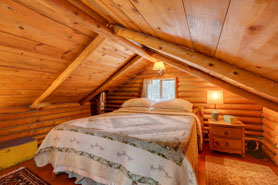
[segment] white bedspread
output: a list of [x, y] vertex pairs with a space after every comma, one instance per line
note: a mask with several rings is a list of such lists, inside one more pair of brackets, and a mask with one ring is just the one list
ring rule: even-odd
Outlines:
[[73, 172], [83, 177], [87, 177], [104, 184], [112, 185], [130, 185], [135, 182], [139, 184], [183, 185], [188, 184], [197, 184], [194, 170], [185, 155], [192, 132], [196, 127], [195, 123], [200, 123], [197, 117], [190, 113], [144, 113], [126, 112], [116, 111], [116, 112], [70, 121], [62, 124], [54, 128], [47, 136], [41, 145], [35, 157], [35, 160], [38, 166], [43, 166], [49, 163], [53, 165], [55, 172]]

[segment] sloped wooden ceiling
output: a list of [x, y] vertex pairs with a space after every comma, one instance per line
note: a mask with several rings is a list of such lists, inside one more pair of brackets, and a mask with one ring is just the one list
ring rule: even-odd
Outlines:
[[[177, 0], [169, 1], [165, 0], [157, 1], [146, 0], [146, 1], [131, 0], [127, 1], [117, 0], [97, 1], [99, 0], [81, 0], [97, 12], [101, 14], [112, 22], [122, 25], [127, 28], [138, 32], [121, 33], [113, 28], [117, 35], [130, 39], [171, 57], [184, 62], [231, 84], [275, 102], [278, 102], [276, 92], [278, 76], [277, 73], [278, 69], [276, 53], [277, 22], [278, 16], [276, 13], [278, 9], [278, 1], [272, 0], [261, 1], [255, 0], [247, 0], [243, 1], [237, 0]], [[171, 52], [170, 45], [165, 50], [166, 44], [159, 45], [159, 42], [151, 43], [152, 38], [148, 39], [148, 35], [142, 36], [138, 35], [138, 33], [144, 33], [168, 42], [183, 46], [188, 49], [184, 51], [184, 56], [191, 49], [211, 58], [203, 58], [204, 62], [203, 66], [199, 65], [201, 61], [196, 62], [188, 61], [185, 57], [182, 61], [175, 51]], [[226, 72], [235, 75], [231, 78], [223, 72], [219, 73], [214, 70], [208, 70], [202, 67], [212, 58], [216, 59], [218, 62], [230, 64], [230, 70]], [[267, 87], [261, 88], [252, 83], [253, 79], [255, 84], [262, 80], [272, 89], [269, 93], [262, 92], [269, 88]], [[241, 83], [233, 78], [249, 71], [254, 78], [248, 78], [241, 75]], [[239, 73], [232, 70], [234, 66], [242, 69]], [[254, 79], [258, 77], [258, 81]], [[277, 108], [277, 104], [273, 106]]]
[[[8, 106], [29, 105], [33, 103], [82, 52], [98, 35], [96, 30], [108, 23], [116, 23], [124, 26], [185, 47], [263, 76], [278, 82], [278, 59], [277, 55], [278, 39], [277, 29], [278, 23], [278, 1], [274, 0], [163, 0], [156, 1], [148, 0], [19, 0], [1, 0], [0, 6], [0, 107]], [[86, 99], [87, 95], [103, 85], [113, 74], [136, 57], [134, 50], [107, 37], [55, 91], [42, 102], [52, 103], [75, 102]], [[142, 60], [139, 64], [132, 68], [122, 77], [122, 81], [149, 64], [147, 60]], [[247, 87], [241, 87], [252, 92], [253, 90]], [[99, 22], [94, 27], [89, 24]], [[120, 80], [113, 86], [120, 84]]]
[[[73, 15], [77, 17], [80, 11], [84, 14], [97, 20], [104, 25], [108, 23], [105, 19], [89, 8], [80, 1], [72, 0], [67, 1], [63, 0], [4, 0], [0, 2], [0, 103], [0, 107], [31, 105], [51, 84], [98, 35], [71, 16]], [[100, 85], [127, 62], [133, 58], [136, 54], [129, 49], [118, 44], [106, 38], [73, 73], [47, 98], [42, 102], [53, 103], [78, 102]], [[125, 77], [131, 76], [147, 64], [147, 61], [142, 61], [142, 63], [129, 72]], [[61, 12], [59, 8], [63, 8]]]
[[157, 1], [149, 0], [81, 0], [92, 6], [89, 6], [112, 22], [118, 23], [128, 28], [149, 34], [167, 41], [188, 47], [207, 55], [220, 59], [226, 62], [240, 67], [274, 80], [278, 81], [278, 56], [277, 58], [278, 40], [277, 28], [278, 26], [278, 1], [274, 0], [170, 0], [161, 0]]

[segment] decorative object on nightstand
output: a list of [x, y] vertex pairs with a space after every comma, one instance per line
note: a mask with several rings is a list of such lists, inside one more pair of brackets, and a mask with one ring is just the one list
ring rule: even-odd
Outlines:
[[210, 104], [214, 104], [214, 109], [211, 114], [214, 121], [217, 121], [219, 116], [219, 112], [216, 109], [216, 104], [223, 104], [223, 91], [219, 90], [208, 90], [207, 93], [207, 103]]
[[229, 115], [224, 115], [224, 121], [227, 123], [237, 123], [237, 117]]
[[212, 150], [223, 152], [239, 154], [241, 154], [244, 158], [245, 154], [245, 125], [240, 121], [235, 122], [237, 123], [227, 123], [222, 120], [216, 121], [212, 120], [208, 120], [209, 126], [209, 140], [210, 150], [214, 151]]

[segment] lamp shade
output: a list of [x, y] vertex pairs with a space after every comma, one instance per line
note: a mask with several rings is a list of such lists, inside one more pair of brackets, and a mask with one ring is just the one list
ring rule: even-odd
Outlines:
[[207, 93], [207, 103], [216, 104], [223, 104], [223, 91], [219, 90], [208, 90]]
[[163, 62], [155, 62], [154, 67], [153, 65], [153, 70], [165, 70], [165, 66]]

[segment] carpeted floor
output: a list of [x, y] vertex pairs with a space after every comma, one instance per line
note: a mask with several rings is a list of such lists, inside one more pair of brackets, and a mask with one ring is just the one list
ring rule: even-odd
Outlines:
[[23, 167], [20, 168], [11, 172], [0, 177], [0, 184], [3, 185], [49, 185], [48, 183], [43, 180], [42, 179], [27, 168]]
[[206, 179], [207, 185], [278, 185], [278, 178], [276, 175], [269, 167], [257, 164], [235, 160], [210, 156], [206, 156]]

